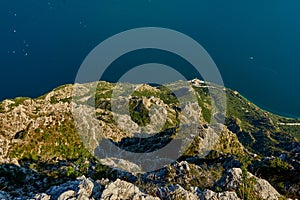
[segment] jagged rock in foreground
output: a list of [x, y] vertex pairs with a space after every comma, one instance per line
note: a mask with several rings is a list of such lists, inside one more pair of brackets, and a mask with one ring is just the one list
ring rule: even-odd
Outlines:
[[[254, 184], [254, 191], [259, 198], [266, 200], [277, 200], [280, 196], [280, 195], [269, 182], [263, 179], [259, 178], [258, 178], [249, 172], [248, 173], [248, 179], [253, 178], [255, 179]], [[239, 168], [233, 168], [229, 170], [227, 175], [221, 178], [220, 185], [221, 185], [227, 190], [238, 190], [242, 183], [242, 170]]]
[[53, 186], [46, 191], [45, 193], [35, 195], [35, 199], [38, 200], [54, 200], [58, 199], [59, 200], [72, 199], [76, 200], [95, 199], [99, 199], [101, 196], [102, 186], [99, 182], [95, 182], [91, 179], [84, 176], [78, 178], [74, 181], [69, 181], [65, 183], [58, 186]]
[[182, 199], [195, 200], [199, 199], [197, 195], [197, 191], [193, 192], [187, 191], [180, 186], [181, 185], [177, 185], [175, 186], [172, 185], [167, 187], [161, 188], [159, 189], [157, 193], [160, 198], [165, 200]]
[[[206, 190], [202, 192], [197, 188], [191, 188], [191, 191], [187, 191], [179, 185], [171, 185], [164, 187], [159, 188], [157, 192], [157, 197], [152, 196], [142, 192], [138, 187], [133, 184], [119, 179], [106, 185], [103, 191], [104, 186], [98, 181], [94, 182], [93, 180], [82, 177], [78, 178], [76, 181], [70, 181], [58, 186], [54, 186], [52, 187], [44, 193], [35, 195], [34, 200], [56, 200], [54, 199], [63, 200], [71, 199], [78, 200], [92, 200], [96, 199], [111, 200], [122, 200], [126, 199], [131, 200], [161, 200], [159, 199], [168, 200], [179, 200], [183, 199], [194, 200], [239, 200], [236, 193], [227, 191], [218, 193], [216, 193], [210, 190]], [[3, 193], [4, 199], [11, 199], [11, 197], [7, 194]]]
[[154, 197], [141, 192], [138, 187], [130, 183], [117, 179], [115, 182], [111, 183], [108, 185], [107, 186], [103, 192], [102, 195], [101, 199], [106, 200], [121, 200], [125, 199], [140, 200], [159, 200], [159, 198], [158, 197]]
[[201, 200], [240, 200], [235, 192], [231, 192], [227, 191], [219, 193], [216, 193], [210, 190], [206, 190], [199, 195], [200, 199]]
[[[196, 187], [192, 187], [188, 190], [185, 189], [178, 184], [176, 185], [170, 185], [158, 188], [155, 197], [141, 191], [137, 186], [131, 183], [118, 179], [116, 181], [108, 183], [110, 180], [99, 180], [95, 181], [84, 176], [80, 177], [73, 181], [69, 181], [60, 185], [51, 187], [44, 193], [34, 195], [34, 198], [21, 197], [18, 199], [51, 200], [65, 200], [69, 199], [76, 200], [94, 200], [98, 199], [109, 200], [121, 200], [125, 199], [132, 200], [138, 199], [149, 200], [161, 200], [159, 199], [168, 200], [178, 199], [199, 200], [238, 200], [240, 199], [235, 192], [242, 183], [242, 172], [240, 168], [231, 168], [226, 175], [221, 178], [219, 184], [225, 187], [225, 191], [217, 193], [211, 190], [207, 189], [203, 191]], [[260, 199], [273, 200], [277, 200], [281, 195], [265, 180], [256, 177], [250, 173], [248, 173], [249, 178], [254, 177], [257, 181], [254, 188]], [[0, 199], [8, 200], [15, 199], [5, 192], [0, 192]], [[185, 169], [181, 169], [183, 173], [189, 173], [189, 169], [188, 164], [184, 162], [186, 166]]]

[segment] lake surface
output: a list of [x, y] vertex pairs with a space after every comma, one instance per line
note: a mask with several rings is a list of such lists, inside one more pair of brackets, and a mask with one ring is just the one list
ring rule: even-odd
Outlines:
[[[243, 1], [236, 0], [226, 1], [211, 1], [193, 0], [189, 1], [151, 0], [134, 0], [130, 1], [118, 0], [105, 1], [101, 0], [60, 0], [44, 1], [28, 0], [24, 1], [10, 0], [1, 0], [0, 5], [0, 66], [1, 70], [0, 87], [0, 99], [11, 98], [18, 96], [25, 96], [36, 97], [62, 84], [74, 82], [77, 71], [85, 57], [94, 47], [107, 38], [122, 31], [140, 27], [163, 27], [173, 29], [188, 35], [201, 44], [209, 53], [216, 63], [222, 75], [225, 85], [237, 91], [260, 107], [278, 114], [289, 116], [300, 116], [300, 16], [299, 12], [300, 4], [298, 0], [285, 1], [281, 0], [263, 1], [259, 0]], [[142, 55], [133, 54], [119, 62], [119, 66], [140, 63], [143, 59], [149, 62], [149, 54]], [[165, 54], [154, 52], [150, 58], [155, 57], [159, 62], [171, 65], [178, 65], [178, 61]], [[112, 80], [119, 76], [122, 70], [113, 70], [105, 79]], [[191, 70], [187, 75], [191, 77], [197, 76]], [[186, 63], [182, 62], [184, 68]]]

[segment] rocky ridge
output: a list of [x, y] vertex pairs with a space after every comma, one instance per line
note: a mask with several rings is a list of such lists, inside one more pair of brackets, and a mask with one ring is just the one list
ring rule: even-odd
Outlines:
[[[251, 160], [247, 165], [247, 170], [253, 172], [259, 169], [275, 169], [280, 170], [275, 174], [299, 174], [299, 144], [293, 135], [298, 131], [287, 129], [276, 122], [287, 123], [288, 120], [261, 110], [245, 100], [236, 92], [226, 89], [229, 103], [225, 126], [215, 129], [209, 126], [211, 104], [207, 95], [207, 89], [210, 85], [203, 82], [191, 83], [197, 92], [201, 112], [196, 114], [200, 121], [199, 134], [195, 136], [190, 146], [176, 162], [166, 165], [162, 169], [146, 173], [138, 166], [126, 160], [110, 157], [100, 161], [92, 157], [94, 156], [82, 142], [81, 138], [77, 135], [72, 113], [72, 85], [62, 86], [37, 99], [21, 98], [3, 101], [0, 105], [0, 191], [0, 199], [154, 199], [239, 199], [244, 198], [241, 187], [248, 181], [252, 187], [248, 192], [257, 196], [262, 199], [281, 199], [278, 189], [289, 197], [296, 198], [300, 196], [297, 176], [286, 181], [282, 177], [269, 173], [258, 174], [261, 178], [254, 176], [249, 172], [246, 178], [240, 169], [244, 163], [243, 157], [247, 157]], [[110, 107], [111, 93], [114, 85], [106, 82], [99, 82], [95, 102], [96, 120], [103, 128], [103, 137], [125, 146], [129, 143], [137, 132], [143, 132], [137, 125], [146, 125], [144, 131], [156, 133], [156, 130], [149, 126], [149, 110], [154, 106], [164, 107], [164, 111], [156, 113], [156, 118], [151, 118], [150, 121], [158, 122], [166, 117], [165, 129], [176, 127], [179, 121], [180, 110], [178, 103], [171, 93], [163, 88], [157, 88], [146, 85], [140, 87], [138, 91], [129, 98], [122, 99], [129, 104], [132, 111], [129, 115], [119, 115], [128, 129], [118, 127], [114, 122], [113, 113]], [[213, 151], [203, 158], [199, 157], [204, 136], [219, 129], [219, 136]], [[90, 101], [86, 96], [89, 92], [89, 87], [83, 84], [81, 101]], [[277, 184], [276, 189], [266, 180], [271, 180], [273, 184]], [[146, 142], [143, 150], [149, 146]], [[136, 168], [133, 174], [131, 168]]]
[[[178, 184], [162, 187], [158, 187], [154, 196], [147, 194], [143, 191], [133, 184], [119, 179], [112, 181], [105, 179], [94, 181], [93, 179], [82, 176], [73, 181], [69, 181], [60, 185], [51, 187], [43, 193], [33, 194], [30, 199], [35, 200], [46, 200], [57, 199], [61, 200], [70, 199], [75, 199], [79, 200], [84, 199], [90, 200], [97, 199], [111, 200], [132, 199], [143, 199], [147, 200], [164, 199], [188, 199], [195, 200], [199, 199], [204, 200], [216, 199], [225, 200], [236, 200], [240, 199], [235, 192], [242, 183], [242, 173], [240, 168], [233, 168], [226, 173], [219, 181], [225, 181], [224, 185], [227, 189], [227, 191], [221, 192], [217, 192], [207, 189], [201, 191], [198, 187], [193, 187], [188, 190], [185, 189]], [[258, 178], [249, 173], [249, 176], [257, 179], [255, 189], [259, 194], [261, 199], [278, 199], [280, 195], [266, 180]], [[14, 199], [11, 195], [2, 191], [0, 194], [0, 199]], [[184, 162], [179, 164], [179, 166], [184, 166], [188, 164]], [[27, 199], [22, 196], [17, 199]]]

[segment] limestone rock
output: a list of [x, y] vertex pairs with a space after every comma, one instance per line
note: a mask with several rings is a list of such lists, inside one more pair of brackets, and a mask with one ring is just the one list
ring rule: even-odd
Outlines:
[[[264, 199], [273, 200], [277, 200], [280, 196], [280, 195], [272, 185], [267, 181], [263, 179], [259, 178], [248, 172], [248, 178], [254, 177], [256, 179], [256, 183], [254, 186], [254, 191], [260, 198]], [[242, 183], [242, 170], [239, 168], [233, 168], [229, 170], [227, 175], [221, 179], [221, 185], [222, 185], [228, 190], [237, 190], [238, 188]]]
[[37, 200], [50, 200], [51, 198], [51, 196], [44, 193], [40, 194], [35, 195], [34, 199]]
[[206, 190], [199, 195], [200, 199], [201, 200], [240, 200], [235, 192], [231, 192], [227, 191], [219, 193], [216, 193], [210, 190]]
[[275, 188], [271, 186], [269, 182], [263, 179], [257, 178], [257, 182], [255, 186], [255, 190], [259, 193], [261, 198], [264, 199], [273, 200], [277, 200], [280, 195], [276, 190]]
[[77, 179], [81, 181], [78, 186], [79, 189], [78, 194], [89, 196], [91, 196], [93, 192], [94, 184], [91, 179], [88, 179], [84, 176], [81, 177]]
[[67, 190], [69, 191], [66, 191], [63, 193], [58, 197], [58, 200], [69, 200], [73, 199], [76, 200], [76, 195], [75, 191], [71, 190]]
[[46, 195], [47, 194], [51, 196], [51, 199], [58, 199], [64, 192], [69, 191], [78, 191], [79, 180], [75, 180], [77, 181], [69, 181], [65, 183], [58, 186], [53, 186], [46, 191]]
[[102, 195], [101, 199], [106, 200], [124, 200], [128, 199], [137, 200], [159, 200], [159, 198], [148, 195], [141, 192], [138, 187], [130, 183], [118, 179], [114, 182], [109, 184], [103, 192]]
[[[62, 200], [67, 199], [72, 199], [72, 198], [80, 200], [83, 199], [92, 199], [94, 195], [95, 197], [100, 196], [101, 190], [101, 185], [100, 187], [98, 183], [94, 184], [93, 180], [85, 177], [86, 176], [83, 176], [78, 178], [74, 181], [69, 181], [65, 183], [58, 186], [53, 186], [45, 192], [49, 195], [51, 195], [51, 199], [58, 199]], [[98, 185], [95, 187], [93, 186]]]
[[173, 186], [174, 185], [162, 188], [161, 187], [158, 191], [158, 196], [162, 199], [168, 200], [179, 199], [194, 200], [198, 200], [198, 198], [197, 194], [186, 190], [179, 185]]

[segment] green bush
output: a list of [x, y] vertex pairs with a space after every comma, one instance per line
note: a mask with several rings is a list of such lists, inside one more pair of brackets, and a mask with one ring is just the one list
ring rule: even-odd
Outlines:
[[246, 200], [251, 200], [255, 199], [258, 200], [260, 199], [258, 195], [256, 193], [254, 189], [254, 187], [256, 183], [256, 178], [252, 177], [249, 178], [248, 175], [248, 166], [251, 162], [250, 158], [247, 156], [242, 156], [244, 157], [240, 157], [241, 168], [242, 172], [242, 184], [238, 187], [237, 194], [241, 199]]

